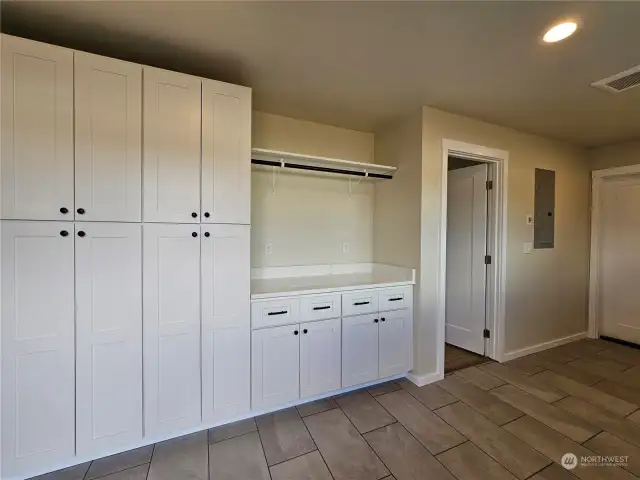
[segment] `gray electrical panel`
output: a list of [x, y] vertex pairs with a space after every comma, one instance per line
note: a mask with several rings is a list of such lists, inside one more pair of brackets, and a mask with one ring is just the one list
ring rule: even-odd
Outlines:
[[535, 169], [534, 228], [534, 248], [539, 249], [554, 248], [555, 212], [555, 171], [540, 169]]

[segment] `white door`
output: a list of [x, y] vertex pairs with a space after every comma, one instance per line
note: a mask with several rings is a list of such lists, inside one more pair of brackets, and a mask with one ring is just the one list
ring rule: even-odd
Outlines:
[[412, 319], [411, 310], [407, 309], [385, 312], [380, 312], [379, 335], [379, 377], [383, 378], [407, 372], [411, 369], [411, 356], [412, 348], [411, 343]]
[[94, 456], [136, 444], [142, 440], [142, 319], [141, 224], [87, 222], [76, 224], [75, 258], [76, 274], [76, 421], [77, 455], [82, 456]]
[[341, 385], [341, 319], [333, 319], [300, 324], [300, 397], [304, 398], [340, 389]]
[[143, 217], [145, 222], [198, 223], [200, 211], [201, 157], [201, 79], [187, 75], [144, 66], [143, 129], [144, 208]]
[[159, 225], [145, 224], [143, 228], [143, 341], [145, 436], [152, 438], [195, 427], [201, 422], [201, 386], [200, 349], [201, 345], [200, 322], [200, 248], [199, 227], [188, 225]]
[[261, 329], [252, 331], [252, 409], [256, 410], [283, 405], [299, 398], [299, 325], [290, 325], [286, 326]]
[[141, 222], [142, 88], [142, 66], [109, 58], [75, 51], [75, 194], [76, 220], [96, 221], [120, 221]]
[[342, 388], [360, 384], [377, 379], [378, 375], [379, 354], [378, 350], [379, 344], [379, 318], [377, 314], [367, 314], [351, 317], [342, 318]]
[[483, 355], [485, 351], [485, 343], [483, 332], [485, 325], [485, 293], [486, 267], [485, 263], [487, 230], [487, 191], [488, 165], [480, 165], [448, 171], [446, 278], [446, 343]]
[[2, 477], [28, 477], [51, 466], [73, 461], [74, 453], [75, 401], [74, 356], [74, 237], [73, 224], [62, 222], [20, 222], [4, 221], [2, 225], [2, 457]]
[[636, 293], [640, 282], [640, 256], [638, 252], [640, 241], [640, 175], [607, 179], [603, 181], [601, 193], [599, 293], [598, 298], [600, 328], [599, 334], [640, 344], [640, 296]]
[[250, 227], [237, 225], [202, 225], [201, 249], [202, 259], [201, 267], [202, 303], [202, 375], [203, 421], [208, 424], [239, 416], [250, 410], [250, 249]]
[[250, 224], [251, 140], [251, 89], [212, 80], [203, 80], [202, 93], [202, 221], [209, 223], [227, 223]]
[[73, 180], [74, 176], [73, 127], [73, 51], [67, 49], [19, 38], [2, 35], [1, 94], [1, 135], [2, 219], [58, 220], [73, 220], [74, 201]]

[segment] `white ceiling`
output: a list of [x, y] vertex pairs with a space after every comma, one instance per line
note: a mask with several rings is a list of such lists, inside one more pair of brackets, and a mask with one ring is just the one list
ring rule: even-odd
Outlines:
[[[426, 105], [589, 147], [640, 138], [640, 86], [617, 96], [588, 87], [592, 82], [640, 64], [640, 2], [274, 2], [132, 1], [2, 2], [2, 31], [103, 54], [247, 85], [253, 87], [255, 108], [263, 111], [365, 131], [374, 131], [379, 125], [420, 106]], [[554, 45], [541, 45], [538, 38], [547, 24], [565, 16], [579, 17], [585, 26], [574, 37]]]

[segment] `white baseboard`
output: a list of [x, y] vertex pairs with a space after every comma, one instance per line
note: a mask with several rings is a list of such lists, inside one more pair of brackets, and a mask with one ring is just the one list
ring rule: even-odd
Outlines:
[[589, 335], [587, 331], [556, 339], [509, 352], [504, 353], [502, 361], [509, 361], [517, 358], [546, 350], [555, 347], [573, 342], [585, 338]]
[[410, 372], [407, 374], [406, 378], [416, 385], [416, 386], [421, 387], [426, 385], [444, 379], [444, 374], [440, 372], [434, 372], [427, 374], [421, 375], [417, 375]]

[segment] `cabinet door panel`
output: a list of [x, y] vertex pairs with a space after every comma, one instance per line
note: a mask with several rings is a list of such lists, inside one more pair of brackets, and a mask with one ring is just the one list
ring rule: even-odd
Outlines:
[[75, 199], [76, 207], [85, 213], [75, 213], [76, 220], [97, 221], [122, 221], [139, 222], [141, 218], [141, 202], [142, 70], [142, 66], [76, 51], [75, 56]]
[[144, 198], [144, 222], [153, 222], [198, 223], [200, 210], [201, 158], [200, 154], [201, 142], [201, 82], [199, 78], [144, 66], [143, 136]]
[[410, 370], [412, 345], [411, 344], [411, 327], [412, 317], [410, 309], [389, 312], [382, 312], [379, 327], [379, 376], [382, 378], [406, 372]]
[[72, 461], [74, 456], [75, 392], [74, 365], [74, 241], [72, 224], [61, 222], [23, 222], [3, 221], [2, 228], [2, 439], [3, 477], [20, 476], [28, 477], [53, 465]]
[[299, 396], [299, 336], [293, 333], [300, 330], [298, 324], [280, 327], [268, 328], [252, 331], [252, 409], [260, 409], [278, 406], [296, 400]]
[[143, 226], [143, 338], [145, 434], [151, 438], [197, 426], [201, 419], [200, 314], [200, 239], [191, 235], [200, 230], [188, 225], [147, 225]]
[[342, 386], [347, 387], [364, 383], [378, 378], [378, 323], [375, 322], [377, 315], [367, 314], [342, 319]]
[[[102, 452], [125, 448], [142, 440], [142, 286], [141, 257], [141, 226], [134, 224], [100, 223], [76, 224], [76, 318], [77, 340], [76, 366], [77, 376], [77, 455], [98, 455]], [[83, 238], [77, 235], [84, 231]]]
[[250, 408], [250, 246], [249, 226], [229, 225], [202, 225], [201, 230], [202, 268], [201, 272], [202, 296], [202, 364], [203, 418], [204, 422], [216, 422], [248, 412]]
[[250, 179], [251, 143], [251, 90], [248, 88], [205, 79], [202, 86], [202, 204], [203, 222], [212, 223], [227, 223], [250, 224]]
[[340, 319], [327, 320], [301, 324], [300, 353], [300, 393], [302, 398], [317, 395], [339, 389], [341, 385], [341, 323]]
[[[11, 219], [54, 220], [73, 220], [74, 201], [73, 182], [73, 51], [62, 48], [19, 38], [2, 35], [2, 104], [1, 108], [2, 122], [2, 218]], [[60, 208], [67, 208], [67, 214], [61, 213]]]

